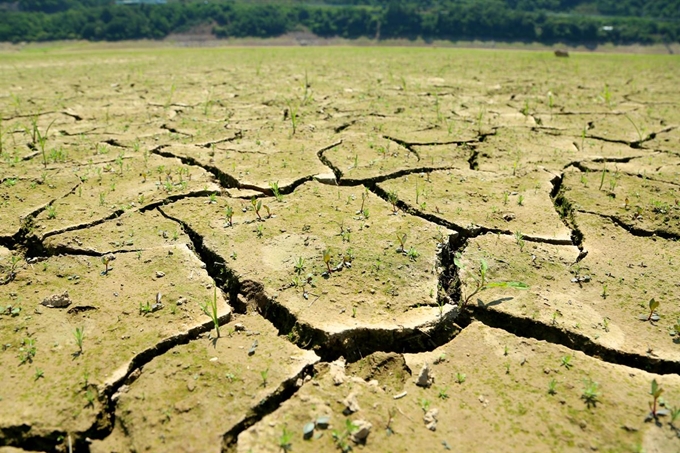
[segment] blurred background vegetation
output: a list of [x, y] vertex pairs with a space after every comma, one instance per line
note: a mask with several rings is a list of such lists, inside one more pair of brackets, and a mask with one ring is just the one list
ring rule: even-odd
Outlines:
[[0, 0], [0, 41], [40, 41], [70, 39], [104, 40], [161, 39], [171, 33], [184, 32], [200, 25], [208, 26], [216, 37], [274, 37], [293, 31], [308, 31], [322, 37], [386, 39], [397, 38], [433, 40], [488, 40], [595, 45], [605, 43], [621, 44], [640, 43], [646, 44], [679, 42], [680, 38], [680, 0], [362, 0], [54, 0]]

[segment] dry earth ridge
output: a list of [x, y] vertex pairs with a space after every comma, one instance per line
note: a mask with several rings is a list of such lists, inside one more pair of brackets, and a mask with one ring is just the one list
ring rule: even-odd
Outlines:
[[[680, 70], [673, 57], [578, 55], [556, 61], [550, 54], [429, 49], [196, 49], [190, 50], [7, 52], [0, 63], [0, 378], [0, 451], [348, 451], [481, 450], [532, 451], [680, 451], [680, 308], [677, 295], [680, 284], [680, 101], [672, 75]], [[664, 389], [657, 408], [668, 415], [649, 418], [653, 380]], [[526, 289], [492, 285], [496, 282], [522, 282]], [[481, 271], [489, 287], [477, 292]]]

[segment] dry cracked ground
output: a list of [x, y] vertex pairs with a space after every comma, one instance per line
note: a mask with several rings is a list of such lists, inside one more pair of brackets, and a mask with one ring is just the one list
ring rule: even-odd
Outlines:
[[0, 64], [0, 451], [116, 452], [413, 451], [680, 451], [680, 98], [677, 88], [680, 60], [671, 56], [574, 55], [559, 60], [546, 53], [413, 49], [314, 49], [106, 50], [78, 47], [2, 53]]

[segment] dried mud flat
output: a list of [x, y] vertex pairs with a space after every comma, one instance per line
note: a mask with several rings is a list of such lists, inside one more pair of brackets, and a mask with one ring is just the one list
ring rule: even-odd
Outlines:
[[[680, 60], [663, 56], [578, 55], [559, 60], [546, 53], [412, 49], [233, 49], [66, 51], [6, 53], [0, 61], [0, 380], [0, 451], [122, 452], [145, 451], [543, 451], [680, 451], [680, 102], [675, 75], [680, 73]], [[665, 391], [654, 398], [653, 382]]]

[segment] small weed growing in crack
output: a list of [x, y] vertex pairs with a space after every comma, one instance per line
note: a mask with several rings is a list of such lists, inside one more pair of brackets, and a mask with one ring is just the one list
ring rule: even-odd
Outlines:
[[44, 377], [44, 372], [43, 370], [38, 368], [38, 369], [35, 370], [34, 379], [34, 381], [38, 381], [39, 379]]
[[266, 387], [268, 382], [268, 378], [269, 368], [259, 372], [262, 380], [262, 386], [265, 387]]
[[[504, 288], [529, 289], [528, 285], [522, 282], [488, 282], [487, 280], [488, 266], [485, 260], [481, 258], [479, 266], [476, 270], [476, 272], [468, 272], [468, 275], [474, 280], [474, 288], [472, 292], [466, 296], [463, 297], [461, 308], [464, 308], [474, 296], [480, 292], [490, 288], [499, 287]], [[461, 272], [466, 268], [462, 263], [462, 257], [460, 253], [456, 253], [454, 257], [454, 264]]]
[[234, 211], [232, 207], [228, 205], [225, 209], [225, 216], [227, 223], [228, 226], [233, 226], [233, 217]]
[[80, 355], [83, 353], [84, 328], [85, 327], [76, 327], [75, 331], [73, 333], [76, 344], [78, 346], [79, 350], [77, 354]]
[[289, 432], [286, 427], [284, 427], [278, 441], [278, 445], [282, 452], [288, 452], [292, 450], [292, 444], [293, 434], [290, 430]]
[[522, 252], [525, 245], [525, 242], [523, 234], [522, 235], [521, 231], [516, 231], [514, 234], [516, 241], [516, 242], [519, 247], [521, 252]]
[[553, 379], [549, 382], [548, 393], [550, 395], [554, 395], [557, 393], [556, 390], [556, 385], [557, 383], [555, 379]]
[[208, 204], [216, 204], [217, 202], [217, 194], [213, 192], [209, 195]]
[[278, 181], [275, 182], [271, 182], [269, 183], [270, 187], [271, 188], [276, 200], [280, 202], [284, 199], [279, 189]]
[[50, 219], [55, 219], [56, 217], [56, 209], [54, 205], [49, 205], [46, 210], [47, 210], [47, 218]]
[[652, 403], [649, 404], [650, 412], [645, 419], [645, 423], [652, 420], [657, 420], [659, 416], [664, 416], [670, 413], [667, 409], [658, 409], [659, 399], [664, 390], [657, 382], [655, 378], [651, 383], [651, 389], [649, 393], [653, 399]]
[[572, 369], [570, 368], [574, 365], [571, 362], [571, 361], [573, 357], [572, 355], [566, 355], [568, 356], [563, 356], [561, 359], [561, 366], [564, 366], [567, 370]]
[[456, 381], [459, 385], [460, 384], [464, 383], [466, 379], [466, 375], [462, 373], [458, 372], [456, 374]]
[[605, 299], [608, 297], [608, 286], [607, 284], [603, 284], [603, 287], [601, 295], [602, 298]]
[[660, 304], [660, 303], [653, 298], [648, 303], [649, 310], [649, 315], [640, 315], [639, 318], [640, 320], [645, 321], [654, 322], [659, 320], [660, 316], [655, 312]]
[[26, 338], [22, 341], [22, 345], [19, 349], [19, 355], [20, 365], [27, 363], [32, 363], [35, 356], [37, 352], [37, 349], [35, 344], [35, 340], [31, 338]]
[[585, 383], [586, 386], [582, 393], [581, 398], [586, 404], [588, 408], [595, 407], [599, 401], [600, 402], [599, 398], [601, 395], [599, 391], [599, 384], [591, 379], [586, 379]]
[[345, 428], [342, 430], [332, 430], [332, 436], [336, 446], [338, 448], [344, 453], [348, 453], [352, 448], [348, 441], [353, 432], [357, 430], [358, 426], [353, 423], [350, 419], [345, 419]]
[[200, 305], [203, 313], [210, 317], [213, 322], [214, 327], [216, 331], [217, 338], [221, 337], [220, 336], [220, 331], [218, 311], [217, 304], [217, 287], [215, 286], [212, 288], [214, 289], [213, 298], [205, 303]]

